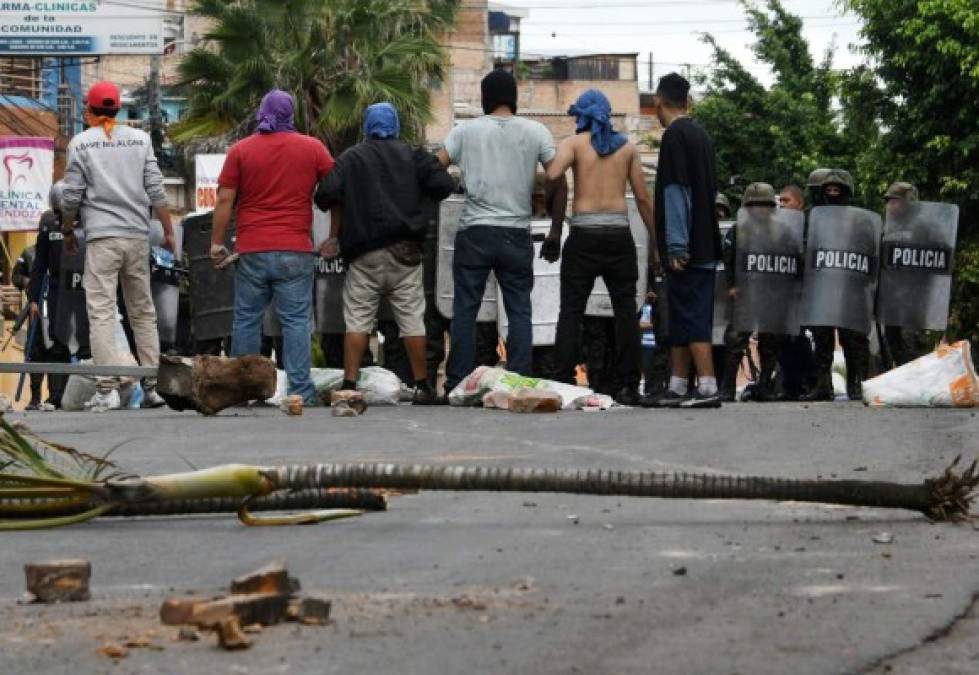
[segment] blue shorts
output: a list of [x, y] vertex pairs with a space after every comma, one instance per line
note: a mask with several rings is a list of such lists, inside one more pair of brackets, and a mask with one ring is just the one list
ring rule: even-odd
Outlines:
[[666, 276], [665, 285], [668, 314], [668, 322], [666, 343], [671, 346], [686, 346], [692, 343], [712, 343], [713, 333], [713, 310], [714, 302], [715, 270], [692, 267], [680, 272], [669, 272]]

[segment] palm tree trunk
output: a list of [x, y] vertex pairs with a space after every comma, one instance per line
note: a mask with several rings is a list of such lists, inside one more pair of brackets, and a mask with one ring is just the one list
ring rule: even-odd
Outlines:
[[[350, 490], [330, 491], [323, 489], [281, 491], [249, 501], [249, 510], [254, 511], [287, 511], [317, 509], [357, 509], [367, 511], [383, 511], [387, 509], [387, 501], [384, 495], [370, 490]], [[135, 502], [115, 504], [104, 516], [130, 517], [222, 513], [236, 513], [242, 505], [242, 498], [206, 498]], [[73, 504], [59, 499], [44, 500], [25, 499], [0, 501], [0, 518], [37, 518], [75, 515], [87, 511], [98, 504], [85, 499]]]
[[811, 502], [919, 511], [934, 520], [957, 520], [967, 517], [978, 479], [975, 462], [960, 476], [952, 471], [958, 462], [957, 458], [942, 476], [915, 484], [852, 480], [806, 480], [702, 474], [607, 471], [524, 469], [505, 467], [477, 467], [380, 464], [327, 464], [286, 466], [263, 469], [261, 474], [277, 489], [352, 488], [385, 488], [403, 490], [550, 492], [600, 495], [689, 499], [736, 499]]

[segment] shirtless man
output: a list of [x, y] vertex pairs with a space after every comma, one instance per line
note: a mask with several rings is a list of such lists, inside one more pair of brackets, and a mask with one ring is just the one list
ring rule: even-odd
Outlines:
[[[616, 401], [624, 405], [639, 405], [638, 389], [640, 374], [640, 334], [636, 302], [638, 274], [636, 247], [631, 234], [625, 194], [627, 183], [631, 186], [641, 216], [653, 242], [654, 224], [653, 203], [645, 183], [638, 150], [626, 137], [612, 129], [610, 104], [605, 95], [594, 89], [582, 94], [568, 112], [577, 118], [577, 134], [561, 143], [554, 160], [547, 169], [549, 185], [558, 185], [569, 168], [573, 170], [574, 184], [573, 214], [561, 264], [561, 297], [555, 349], [555, 380], [573, 383], [575, 366], [579, 363], [582, 323], [587, 301], [597, 277], [602, 277], [609, 291], [615, 317], [616, 377]], [[561, 256], [562, 221], [555, 221], [540, 254], [550, 262], [556, 262]]]

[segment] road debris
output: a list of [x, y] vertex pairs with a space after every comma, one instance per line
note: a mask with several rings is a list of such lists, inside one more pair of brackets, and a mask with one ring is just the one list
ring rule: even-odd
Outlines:
[[686, 576], [688, 571], [685, 566], [680, 566], [682, 567], [675, 568], [672, 572], [674, 576]]
[[891, 533], [885, 532], [881, 532], [873, 537], [873, 542], [879, 544], [890, 544], [894, 541], [894, 537]]
[[111, 659], [117, 660], [122, 659], [127, 657], [129, 652], [124, 646], [115, 642], [106, 642], [96, 651], [101, 655]]
[[332, 605], [331, 600], [321, 596], [312, 596], [303, 598], [299, 602], [297, 619], [302, 623], [308, 625], [327, 625], [330, 621], [330, 616]]
[[253, 644], [252, 640], [248, 638], [242, 630], [240, 622], [237, 616], [230, 615], [225, 617], [218, 622], [215, 629], [218, 636], [218, 645], [227, 651], [249, 649]]
[[300, 395], [286, 395], [283, 399], [279, 409], [290, 416], [302, 416], [303, 412], [303, 397]]
[[13, 412], [14, 408], [12, 403], [9, 397], [5, 394], [0, 393], [0, 413], [6, 413]]
[[199, 631], [189, 626], [182, 626], [179, 630], [177, 636], [177, 641], [196, 642], [200, 640], [201, 636]]
[[85, 560], [60, 560], [25, 564], [26, 587], [34, 602], [45, 603], [86, 601], [90, 599], [89, 583], [91, 575], [91, 564]]
[[231, 358], [205, 355], [192, 358], [161, 356], [159, 370], [158, 391], [171, 408], [179, 411], [191, 409], [206, 415], [213, 415], [226, 408], [253, 400], [265, 400], [274, 395], [276, 386], [276, 373], [275, 364], [265, 357], [254, 355]]
[[300, 589], [299, 580], [289, 576], [285, 560], [277, 560], [261, 568], [232, 580], [229, 591], [234, 594], [273, 593], [285, 595], [295, 595]]
[[330, 399], [333, 417], [355, 417], [364, 414], [367, 410], [367, 403], [362, 393], [356, 390], [339, 390], [330, 393]]

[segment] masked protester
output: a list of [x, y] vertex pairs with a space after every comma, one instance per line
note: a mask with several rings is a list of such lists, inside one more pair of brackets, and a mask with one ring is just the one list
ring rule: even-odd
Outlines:
[[389, 103], [378, 103], [367, 108], [364, 121], [364, 141], [346, 151], [337, 159], [337, 169], [320, 182], [316, 196], [317, 205], [325, 210], [334, 206], [331, 217], [331, 238], [324, 247], [324, 258], [342, 253], [347, 266], [344, 290], [345, 349], [343, 389], [355, 389], [360, 363], [366, 350], [382, 295], [388, 298], [409, 358], [415, 388], [413, 405], [431, 405], [438, 401], [426, 373], [425, 300], [422, 264], [422, 245], [429, 222], [423, 205], [426, 197], [440, 202], [454, 190], [454, 181], [433, 156], [422, 149], [413, 149], [399, 139], [400, 125], [396, 109]]
[[229, 254], [223, 245], [233, 209], [236, 214], [236, 250], [240, 254], [235, 275], [235, 301], [231, 356], [260, 354], [263, 317], [269, 304], [273, 303], [282, 328], [284, 366], [288, 381], [288, 394], [302, 396], [306, 405], [318, 405], [318, 399], [310, 376], [314, 259], [312, 251], [312, 195], [319, 180], [326, 177], [334, 168], [334, 160], [320, 140], [297, 133], [294, 123], [294, 103], [291, 94], [275, 89], [265, 95], [256, 114], [257, 127], [254, 134], [231, 146], [218, 179], [218, 199], [213, 218], [211, 259], [220, 265]]
[[[576, 120], [577, 134], [563, 141], [546, 173], [552, 189], [558, 189], [569, 168], [575, 173], [575, 187], [569, 237], [564, 245], [561, 272], [561, 300], [555, 343], [556, 379], [573, 384], [575, 365], [579, 363], [582, 327], [587, 301], [598, 276], [606, 283], [614, 312], [615, 399], [622, 405], [640, 404], [638, 388], [640, 379], [640, 337], [636, 302], [639, 273], [636, 246], [632, 236], [626, 200], [626, 188], [631, 186], [639, 212], [652, 237], [655, 217], [651, 198], [645, 184], [638, 149], [612, 127], [610, 103], [602, 92], [588, 89], [568, 111]], [[560, 245], [563, 223], [555, 220], [542, 250], [542, 257], [554, 263], [562, 256]]]
[[[121, 106], [119, 88], [111, 82], [97, 82], [88, 91], [85, 114], [89, 128], [70, 141], [65, 173], [61, 223], [66, 253], [77, 252], [76, 215], [84, 223], [85, 239], [84, 286], [90, 332], [90, 343], [95, 366], [119, 365], [121, 361], [116, 349], [117, 293], [120, 283], [128, 317], [134, 336], [140, 365], [150, 367], [158, 366], [160, 350], [156, 313], [150, 286], [150, 257], [149, 230], [151, 209], [164, 227], [164, 248], [174, 251], [174, 234], [163, 181], [149, 134], [115, 122]], [[97, 379], [97, 392], [87, 406], [95, 412], [120, 408], [119, 377], [102, 377]], [[156, 391], [156, 377], [144, 379], [142, 407], [158, 407], [165, 403]]]
[[[528, 376], [532, 374], [532, 315], [531, 292], [534, 282], [533, 265], [534, 249], [531, 236], [532, 205], [537, 165], [549, 166], [556, 153], [552, 136], [543, 124], [517, 116], [517, 83], [512, 74], [502, 70], [494, 70], [481, 81], [483, 116], [455, 126], [437, 156], [444, 167], [455, 164], [460, 167], [468, 191], [454, 246], [453, 271], [454, 291], [451, 346], [447, 367], [446, 390], [450, 390], [474, 370], [476, 363], [476, 320], [489, 273], [494, 272], [501, 291], [509, 325], [507, 344], [508, 369]], [[563, 220], [566, 208], [566, 184], [563, 198], [550, 195], [549, 201], [553, 221]]]
[[[868, 334], [842, 327], [826, 326], [815, 326], [810, 329], [814, 339], [814, 366], [816, 374], [816, 382], [812, 391], [802, 397], [805, 401], [822, 401], [833, 400], [834, 394], [832, 379], [833, 358], [837, 336], [843, 349], [847, 371], [847, 395], [850, 400], [858, 400], [862, 398], [861, 383], [869, 377], [870, 355]], [[820, 189], [823, 203], [828, 206], [849, 206], [853, 195], [854, 184], [851, 174], [841, 169], [832, 169], [825, 176]], [[849, 299], [837, 298], [841, 303]]]

